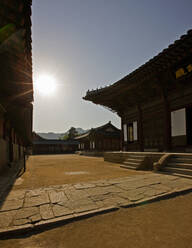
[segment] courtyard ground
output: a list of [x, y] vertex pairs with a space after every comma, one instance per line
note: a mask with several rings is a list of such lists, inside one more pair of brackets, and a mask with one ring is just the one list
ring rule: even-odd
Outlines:
[[[104, 162], [102, 158], [86, 157], [75, 155], [47, 155], [43, 156], [31, 156], [27, 162], [27, 171], [22, 177], [18, 178], [0, 201], [0, 228], [1, 238], [10, 237], [6, 240], [0, 240], [0, 247], [7, 248], [11, 247], [40, 248], [46, 247], [67, 248], [80, 247], [78, 248], [101, 247], [107, 248], [120, 247], [153, 247], [162, 248], [171, 247], [191, 248], [192, 238], [192, 229], [191, 225], [192, 219], [192, 192], [192, 180], [168, 175], [150, 172], [134, 171], [121, 168], [119, 164]], [[23, 230], [26, 234], [15, 237], [10, 232], [8, 237], [3, 234], [15, 230]], [[181, 195], [168, 200], [159, 200], [179, 195]], [[54, 223], [54, 229], [50, 229], [50, 223]], [[43, 228], [38, 233], [38, 227]], [[87, 219], [91, 212], [92, 217]], [[118, 211], [106, 212], [119, 209]], [[159, 202], [152, 203], [154, 200]]]
[[121, 209], [117, 211], [70, 223], [60, 227], [37, 234], [25, 235], [16, 239], [0, 240], [0, 247], [5, 248], [18, 248], [22, 247], [29, 248], [76, 248], [120, 248], [124, 247], [135, 248], [191, 248], [192, 246], [192, 194], [188, 194], [186, 195], [145, 205], [127, 209]]
[[75, 183], [84, 182], [114, 178], [125, 177], [133, 175], [137, 175], [142, 174], [148, 172], [142, 172], [124, 169], [122, 167], [121, 169], [119, 164], [105, 162], [103, 158], [95, 157], [91, 157], [76, 155], [42, 155], [40, 156], [30, 156], [27, 162], [26, 171], [21, 178], [18, 179], [15, 183], [13, 190], [20, 189], [31, 189], [50, 186], [51, 185], [58, 185]]

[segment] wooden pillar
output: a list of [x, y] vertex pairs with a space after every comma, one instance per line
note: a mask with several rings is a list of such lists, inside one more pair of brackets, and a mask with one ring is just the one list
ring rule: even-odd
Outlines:
[[168, 100], [167, 100], [165, 96], [164, 99], [164, 147], [165, 151], [170, 151], [171, 149], [171, 113]]
[[9, 134], [9, 161], [10, 163], [13, 162], [14, 157], [13, 152], [13, 145], [12, 141], [13, 143], [12, 138], [12, 129], [13, 129], [10, 125]]
[[138, 118], [139, 116], [138, 121], [138, 137], [139, 147], [140, 151], [144, 151], [144, 142], [143, 127], [143, 115], [142, 110], [140, 105], [138, 105]]
[[123, 151], [124, 138], [123, 131], [124, 133], [123, 128], [123, 119], [121, 116], [121, 128], [120, 141], [120, 150]]
[[112, 148], [112, 142], [113, 144], [112, 139], [111, 137], [110, 140], [110, 151], [114, 150]]
[[163, 103], [164, 115], [163, 134], [164, 132], [164, 151], [170, 151], [171, 149], [172, 144], [171, 137], [171, 114], [169, 102], [167, 98], [168, 94], [169, 94], [167, 90], [167, 86], [173, 79], [172, 72], [171, 74], [168, 70], [166, 73], [162, 74], [162, 73], [157, 76], [154, 81], [159, 90], [161, 94], [161, 98]]

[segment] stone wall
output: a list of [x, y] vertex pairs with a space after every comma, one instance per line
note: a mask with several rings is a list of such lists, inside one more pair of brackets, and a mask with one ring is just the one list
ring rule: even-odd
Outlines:
[[122, 152], [105, 152], [104, 155], [104, 160], [109, 162], [118, 163], [123, 163], [124, 159], [125, 161], [126, 153]]

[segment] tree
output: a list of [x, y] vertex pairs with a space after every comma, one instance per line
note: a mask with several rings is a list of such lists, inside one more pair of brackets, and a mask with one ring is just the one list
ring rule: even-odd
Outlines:
[[69, 138], [68, 134], [64, 134], [66, 135], [60, 137], [59, 139], [62, 140], [68, 140]]
[[68, 132], [69, 132], [68, 135], [68, 139], [74, 139], [78, 134], [75, 128], [73, 127], [71, 127]]

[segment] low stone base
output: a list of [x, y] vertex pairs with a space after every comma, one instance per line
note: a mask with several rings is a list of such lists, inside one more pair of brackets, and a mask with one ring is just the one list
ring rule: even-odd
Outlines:
[[104, 155], [104, 160], [108, 162], [116, 163], [120, 163], [121, 164], [126, 160], [130, 158], [134, 155], [135, 156], [142, 156], [144, 159], [142, 163], [138, 169], [142, 169], [153, 170], [153, 163], [158, 161], [165, 153], [157, 152], [123, 152], [119, 151], [121, 152], [105, 152]]
[[79, 151], [75, 153], [77, 154], [87, 156], [102, 157], [104, 157], [104, 152], [94, 151]]

